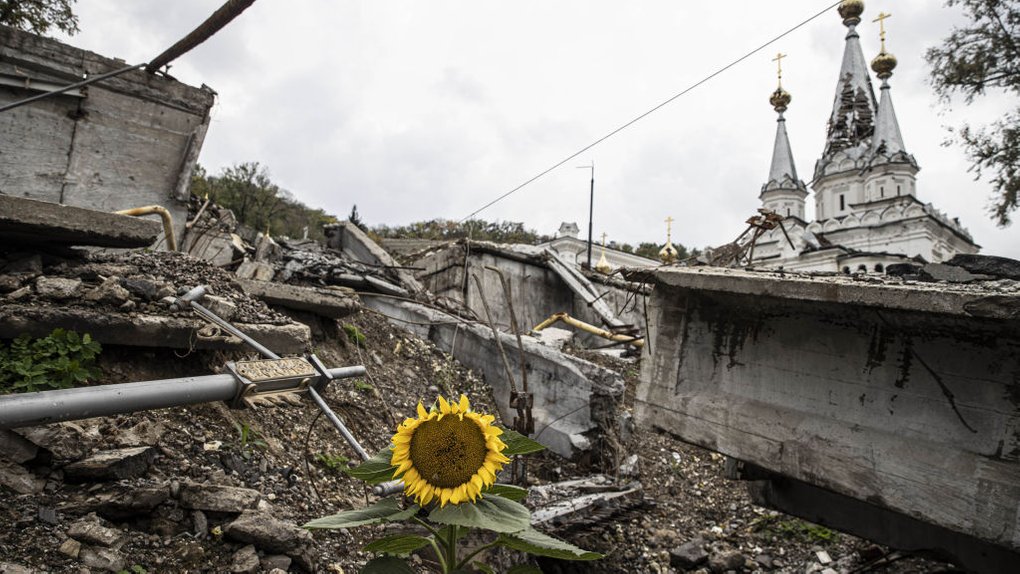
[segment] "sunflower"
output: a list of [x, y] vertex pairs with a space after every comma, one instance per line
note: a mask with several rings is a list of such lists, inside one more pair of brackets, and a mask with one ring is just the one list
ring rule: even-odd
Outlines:
[[460, 401], [452, 403], [440, 396], [438, 400], [438, 410], [434, 407], [428, 412], [420, 402], [417, 407], [418, 418], [408, 418], [401, 424], [392, 439], [393, 445], [391, 464], [398, 467], [393, 476], [402, 478], [405, 484], [405, 495], [414, 497], [419, 504], [424, 505], [435, 499], [444, 507], [447, 503], [457, 504], [474, 500], [481, 495], [482, 489], [493, 484], [499, 471], [510, 459], [501, 454], [507, 445], [497, 437], [504, 431], [492, 424], [494, 416], [472, 412], [467, 396], [461, 394]]

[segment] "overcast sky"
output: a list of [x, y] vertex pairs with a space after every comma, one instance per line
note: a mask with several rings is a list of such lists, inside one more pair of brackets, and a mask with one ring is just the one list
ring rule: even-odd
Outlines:
[[[354, 203], [367, 223], [393, 225], [434, 218], [459, 219], [832, 3], [828, 0], [682, 2], [675, 0], [610, 1], [600, 0], [418, 0], [260, 0], [225, 29], [174, 64], [170, 74], [191, 85], [209, 84], [219, 95], [200, 161], [212, 173], [237, 162], [257, 161], [269, 167], [273, 179], [304, 202], [345, 218]], [[664, 241], [666, 216], [675, 217], [673, 240], [689, 246], [717, 245], [735, 239], [760, 203], [757, 196], [768, 172], [776, 121], [767, 98], [776, 85], [774, 53], [784, 52], [784, 86], [794, 95], [786, 121], [800, 177], [809, 180], [823, 146], [846, 30], [834, 9], [479, 215], [486, 219], [520, 221], [542, 233], [554, 233], [562, 220], [587, 225], [589, 172], [574, 167], [595, 162], [595, 232], [621, 242]], [[905, 143], [920, 164], [919, 197], [962, 221], [986, 252], [1020, 258], [1018, 225], [999, 230], [986, 215], [991, 186], [974, 181], [962, 150], [939, 145], [948, 136], [944, 126], [999, 118], [1016, 101], [1000, 94], [947, 112], [931, 93], [922, 53], [964, 20], [961, 13], [934, 0], [867, 0], [864, 21], [858, 28], [868, 61], [879, 51], [878, 26], [870, 21], [881, 11], [889, 12], [887, 47], [901, 62], [890, 83]], [[66, 42], [132, 63], [147, 61], [201, 23], [223, 0], [78, 0], [81, 32]]]

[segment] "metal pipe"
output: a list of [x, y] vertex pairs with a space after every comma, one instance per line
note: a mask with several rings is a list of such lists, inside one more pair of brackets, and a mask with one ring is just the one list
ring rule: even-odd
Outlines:
[[0, 113], [40, 100], [75, 89], [87, 86], [93, 83], [119, 75], [146, 66], [146, 64], [142, 63], [122, 68], [83, 80], [63, 87], [55, 90], [10, 103], [0, 107]]
[[135, 217], [154, 214], [158, 214], [162, 220], [164, 233], [167, 241], [167, 245], [170, 251], [177, 251], [177, 245], [172, 216], [166, 208], [158, 205], [147, 206], [117, 211], [116, 214]]
[[150, 74], [156, 72], [178, 57], [186, 53], [212, 36], [254, 3], [255, 0], [228, 0], [193, 31], [155, 58], [147, 66], [147, 70]]
[[534, 327], [531, 331], [540, 331], [558, 322], [562, 322], [587, 332], [613, 341], [632, 344], [637, 347], [643, 347], [645, 343], [642, 337], [636, 337], [614, 333], [600, 328], [574, 318], [563, 312], [554, 314]]
[[[0, 428], [14, 428], [104, 416], [109, 416], [163, 408], [176, 407], [233, 399], [238, 391], [238, 382], [231, 374], [212, 375], [127, 383], [18, 394], [0, 395]], [[365, 375], [364, 366], [329, 369], [330, 375], [335, 378], [347, 378]]]
[[316, 404], [335, 428], [340, 432], [343, 437], [364, 462], [372, 457], [364, 449], [335, 413], [332, 410], [314, 388], [309, 388], [308, 393]]

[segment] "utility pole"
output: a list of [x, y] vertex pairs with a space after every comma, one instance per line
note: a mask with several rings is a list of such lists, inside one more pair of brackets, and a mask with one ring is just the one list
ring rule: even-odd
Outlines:
[[590, 191], [589, 214], [587, 248], [587, 259], [586, 268], [590, 270], [592, 267], [592, 244], [593, 222], [593, 210], [594, 188], [594, 163], [593, 160], [590, 166], [577, 166], [578, 169], [590, 169], [591, 171]]

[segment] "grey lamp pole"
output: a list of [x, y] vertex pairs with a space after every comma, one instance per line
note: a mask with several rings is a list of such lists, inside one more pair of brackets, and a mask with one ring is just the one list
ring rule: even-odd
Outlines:
[[592, 248], [593, 216], [594, 181], [594, 164], [593, 160], [590, 166], [577, 166], [578, 169], [591, 169], [589, 213], [587, 249], [587, 261], [586, 268], [590, 270], [592, 267]]

